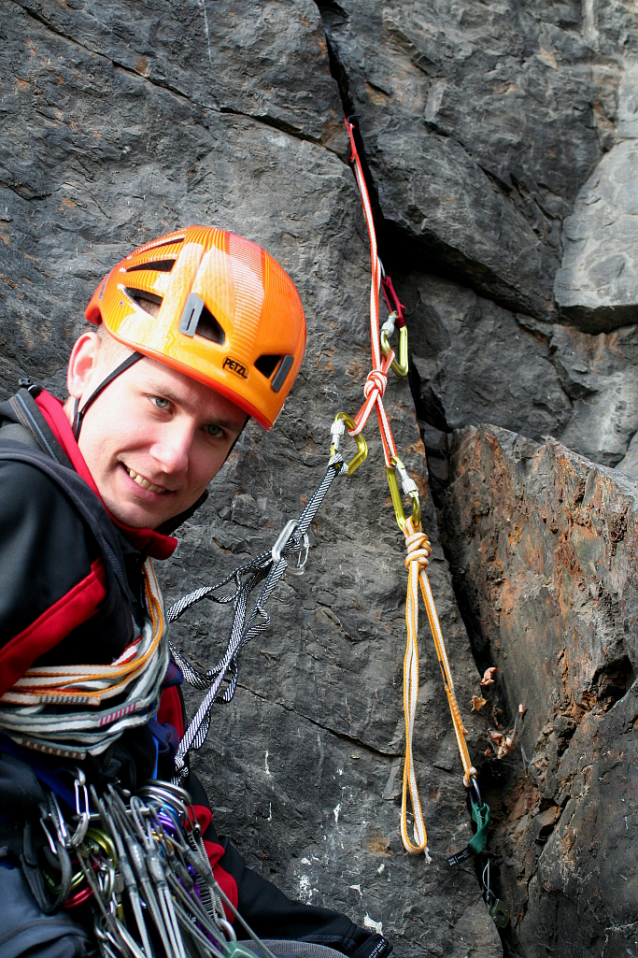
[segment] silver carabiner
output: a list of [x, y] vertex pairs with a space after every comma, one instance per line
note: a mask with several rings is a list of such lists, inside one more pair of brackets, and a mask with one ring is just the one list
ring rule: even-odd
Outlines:
[[76, 767], [76, 777], [74, 781], [75, 805], [78, 823], [74, 833], [69, 840], [72, 847], [77, 847], [84, 841], [89, 827], [91, 816], [89, 804], [88, 792], [86, 784], [86, 776], [81, 768]]
[[[297, 520], [291, 519], [286, 525], [280, 534], [272, 548], [271, 552], [273, 564], [277, 564], [281, 558], [282, 552], [290, 540], [294, 531], [297, 526]], [[309, 552], [309, 537], [305, 532], [298, 547], [300, 551], [297, 554], [297, 562], [296, 566], [289, 564], [286, 571], [293, 575], [303, 575]]]
[[280, 534], [273, 546], [271, 552], [273, 565], [276, 565], [281, 558], [281, 553], [285, 546], [288, 542], [293, 532], [297, 525], [297, 521], [291, 518]]

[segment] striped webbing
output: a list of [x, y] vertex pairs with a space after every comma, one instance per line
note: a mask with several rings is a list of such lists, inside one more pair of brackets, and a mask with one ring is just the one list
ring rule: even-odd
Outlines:
[[35, 666], [29, 669], [0, 699], [0, 728], [17, 743], [44, 753], [82, 760], [88, 754], [99, 755], [128, 728], [146, 723], [157, 711], [161, 686], [168, 664], [169, 655], [166, 621], [161, 593], [151, 561], [146, 559], [143, 574], [147, 613], [140, 636], [110, 665]]

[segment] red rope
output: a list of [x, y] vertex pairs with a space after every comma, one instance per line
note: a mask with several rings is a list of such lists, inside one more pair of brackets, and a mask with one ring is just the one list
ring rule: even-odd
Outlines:
[[[394, 359], [394, 352], [390, 351], [388, 356], [384, 357], [381, 349], [379, 331], [379, 290], [382, 284], [389, 311], [396, 310], [398, 317], [395, 325], [400, 327], [405, 325], [404, 308], [400, 302], [389, 277], [382, 277], [382, 270], [379, 258], [373, 215], [360, 159], [355, 143], [352, 124], [346, 117], [345, 122], [351, 145], [351, 162], [359, 190], [369, 236], [372, 275], [370, 297], [370, 321], [372, 364], [372, 370], [366, 380], [364, 391], [366, 401], [354, 418], [355, 428], [349, 431], [352, 436], [359, 434], [364, 428], [373, 409], [376, 409], [383, 446], [386, 466], [393, 467], [392, 457], [396, 457], [397, 453], [391, 429], [383, 404], [383, 398], [387, 384], [388, 372]], [[395, 306], [391, 306], [388, 296], [391, 296]]]

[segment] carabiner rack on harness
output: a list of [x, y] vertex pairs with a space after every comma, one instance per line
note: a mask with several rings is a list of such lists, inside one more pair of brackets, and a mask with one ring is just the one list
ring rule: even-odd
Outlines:
[[[83, 905], [83, 925], [92, 914], [94, 936], [105, 958], [275, 958], [269, 948], [251, 931], [214, 879], [199, 825], [193, 816], [191, 797], [184, 789], [166, 782], [150, 781], [133, 796], [110, 785], [101, 796], [91, 787], [91, 824], [80, 839], [80, 831], [89, 808], [84, 802], [84, 784], [79, 777], [81, 797], [75, 830], [67, 820], [53, 792], [45, 793], [42, 824], [50, 851], [41, 873], [45, 883], [38, 886], [33, 883], [33, 868], [22, 868], [43, 912], [51, 914], [63, 908], [70, 913]], [[229, 916], [241, 926], [248, 943], [239, 945]], [[31, 842], [24, 841], [31, 866], [38, 861]]]

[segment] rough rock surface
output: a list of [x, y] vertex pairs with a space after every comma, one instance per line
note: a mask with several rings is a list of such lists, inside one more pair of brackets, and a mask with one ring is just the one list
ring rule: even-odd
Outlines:
[[573, 211], [563, 224], [563, 259], [555, 280], [555, 295], [557, 303], [570, 318], [588, 330], [609, 329], [635, 322], [637, 314], [636, 301], [638, 297], [638, 210], [635, 184], [638, 170], [638, 65], [631, 65], [623, 72], [618, 91], [616, 143], [602, 159], [594, 172], [577, 196]]
[[366, 155], [384, 219], [421, 249], [421, 260], [441, 266], [492, 298], [543, 319], [553, 313], [553, 280], [560, 261], [560, 223], [601, 155], [591, 105], [596, 101], [604, 118], [610, 91], [607, 73], [600, 77], [594, 67], [595, 55], [579, 31], [579, 4], [440, 2], [426, 5], [415, 0], [379, 4], [372, 0], [321, 3], [329, 40], [353, 112], [358, 114]]
[[[487, 421], [538, 440], [550, 433], [576, 451], [603, 464], [614, 466], [623, 458], [634, 435], [638, 432], [638, 327], [631, 326], [594, 336], [560, 324], [546, 324], [507, 310], [467, 288], [444, 279], [415, 272], [399, 278], [399, 289], [410, 314], [410, 345], [414, 391], [420, 418], [443, 433]], [[632, 473], [629, 457], [620, 468]]]
[[[457, 433], [450, 458], [451, 470], [443, 508], [447, 528], [455, 531], [445, 538], [466, 620], [485, 641], [481, 655], [498, 669], [498, 688], [512, 718], [523, 763], [511, 766], [496, 843], [505, 858], [501, 871], [504, 893], [513, 906], [513, 932], [523, 955], [538, 955], [548, 947], [555, 956], [632, 954], [638, 939], [638, 734], [638, 694], [634, 680], [638, 667], [636, 632], [638, 609], [638, 485], [579, 457], [555, 441], [540, 445], [501, 429], [486, 426]], [[493, 755], [501, 743], [492, 742]]]
[[[247, 429], [203, 510], [183, 528], [179, 552], [162, 572], [168, 602], [195, 585], [214, 581], [250, 555], [269, 547], [287, 520], [295, 516], [324, 473], [329, 455], [331, 421], [340, 408], [353, 412], [360, 406], [369, 359], [368, 330], [369, 260], [354, 179], [345, 161], [344, 131], [334, 139], [339, 110], [318, 9], [305, 1], [267, 4], [136, 4], [134, 18], [129, 5], [0, 2], [3, 122], [0, 129], [1, 385], [3, 398], [13, 390], [19, 375], [30, 373], [64, 396], [64, 367], [71, 342], [82, 326], [82, 309], [104, 272], [130, 248], [182, 222], [212, 222], [249, 236], [269, 248], [298, 283], [310, 327], [305, 367], [277, 427], [270, 435]], [[503, 951], [470, 866], [451, 873], [444, 859], [471, 837], [461, 773], [436, 660], [425, 631], [422, 643], [422, 684], [415, 754], [429, 834], [430, 862], [403, 852], [398, 829], [403, 738], [402, 685], [405, 586], [404, 547], [390, 504], [379, 443], [370, 427], [370, 459], [351, 481], [339, 480], [313, 529], [307, 576], [285, 582], [272, 602], [273, 629], [245, 652], [238, 693], [229, 708], [220, 707], [198, 766], [212, 799], [219, 831], [231, 835], [251, 864], [295, 897], [344, 909], [359, 923], [382, 927], [400, 956], [465, 954], [480, 940], [481, 954], [497, 958]], [[430, 571], [474, 754], [485, 721], [468, 710], [479, 679], [440, 545], [409, 384], [393, 380], [385, 397], [401, 455], [422, 486], [426, 523], [434, 548]], [[197, 662], [212, 664], [222, 647], [228, 625], [208, 602], [183, 619], [173, 636]]]

